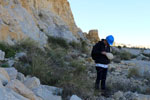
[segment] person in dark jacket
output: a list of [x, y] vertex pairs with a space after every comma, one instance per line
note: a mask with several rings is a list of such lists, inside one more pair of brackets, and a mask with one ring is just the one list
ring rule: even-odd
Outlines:
[[109, 58], [107, 57], [107, 53], [111, 52], [110, 51], [110, 45], [112, 45], [114, 41], [114, 37], [111, 35], [110, 35], [105, 38], [107, 39], [102, 39], [102, 40], [95, 44], [95, 50], [93, 51], [94, 59], [94, 60], [96, 64], [97, 76], [95, 84], [95, 89], [99, 89], [100, 79], [101, 81], [101, 90], [105, 90], [106, 87], [105, 84], [107, 73], [108, 65], [110, 62]]

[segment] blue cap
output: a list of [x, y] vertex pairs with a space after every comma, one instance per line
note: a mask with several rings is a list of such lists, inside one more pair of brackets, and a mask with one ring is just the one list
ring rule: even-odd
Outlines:
[[113, 45], [114, 39], [115, 38], [111, 35], [110, 35], [106, 37], [106, 39], [109, 45]]

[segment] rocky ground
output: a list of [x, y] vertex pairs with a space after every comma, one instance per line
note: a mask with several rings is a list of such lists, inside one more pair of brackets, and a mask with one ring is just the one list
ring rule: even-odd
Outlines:
[[[109, 69], [107, 79], [107, 88], [106, 92], [104, 96], [101, 95], [101, 91], [96, 92], [95, 96], [89, 99], [90, 100], [150, 100], [150, 77], [149, 79], [150, 73], [150, 62], [149, 64], [150, 58], [148, 55], [149, 51], [150, 50], [131, 49], [123, 48], [119, 50], [120, 49], [115, 48], [116, 51], [119, 52], [124, 52], [125, 49], [127, 53], [131, 52], [130, 53], [135, 56], [135, 58], [128, 60], [121, 60], [119, 57], [120, 61], [119, 63], [112, 62], [109, 66]], [[92, 73], [92, 71], [90, 71], [90, 77], [94, 80], [96, 76], [94, 69]], [[117, 54], [116, 57], [118, 57]], [[148, 56], [144, 56], [145, 55], [146, 55]]]
[[[116, 60], [112, 61], [110, 65], [109, 64], [109, 69], [107, 79], [107, 89], [106, 93], [102, 95], [100, 90], [95, 92], [94, 85], [96, 77], [96, 72], [93, 61], [88, 53], [83, 52], [79, 51], [78, 45], [76, 46], [72, 44], [77, 49], [67, 49], [67, 53], [64, 53], [66, 49], [62, 49], [62, 47], [53, 48], [55, 52], [51, 51], [53, 53], [50, 54], [51, 58], [43, 58], [39, 60], [38, 56], [39, 50], [38, 52], [33, 49], [36, 53], [30, 53], [31, 55], [28, 54], [28, 52], [24, 51], [16, 53], [14, 57], [8, 57], [8, 52], [0, 51], [1, 68], [0, 69], [0, 100], [150, 100], [150, 77], [149, 79], [150, 73], [150, 62], [149, 64], [150, 59], [149, 54], [150, 56], [149, 50], [144, 50], [136, 49], [136, 52], [132, 53], [135, 49], [131, 49], [123, 48], [122, 49], [114, 48], [113, 49]], [[30, 67], [33, 69], [28, 69], [24, 71], [18, 69], [15, 64], [22, 66], [21, 68], [26, 68]], [[50, 68], [44, 65], [50, 66], [55, 69], [49, 75], [49, 71], [45, 71], [50, 69], [41, 69], [44, 68]], [[52, 59], [47, 61], [51, 63], [50, 64], [44, 61], [47, 59]], [[57, 51], [58, 54], [54, 55], [53, 54]], [[33, 57], [32, 56], [36, 57], [33, 59], [29, 59]], [[43, 55], [39, 57], [45, 56], [45, 54], [41, 54]], [[60, 61], [53, 60], [54, 58]], [[60, 64], [60, 63], [64, 62], [66, 63]], [[28, 67], [22, 67], [26, 65]], [[67, 46], [63, 44], [66, 48]]]

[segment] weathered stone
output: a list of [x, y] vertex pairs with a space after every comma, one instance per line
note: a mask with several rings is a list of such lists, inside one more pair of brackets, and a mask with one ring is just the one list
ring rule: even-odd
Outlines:
[[72, 95], [70, 99], [71, 100], [82, 100], [82, 99], [75, 95]]
[[17, 78], [17, 79], [23, 83], [24, 82], [26, 78], [25, 78], [24, 74], [23, 74], [19, 72], [18, 71]]
[[6, 77], [1, 74], [0, 75], [0, 80], [2, 83], [2, 85], [6, 86], [4, 85], [8, 84], [8, 81]]
[[1, 49], [0, 52], [0, 59], [2, 62], [5, 58], [5, 51], [4, 53]]
[[63, 37], [69, 40], [73, 40], [77, 41], [77, 38], [81, 38], [84, 39], [84, 36], [81, 30], [76, 26], [70, 7], [69, 2], [66, 0], [28, 0], [5, 0], [3, 1], [1, 0], [0, 7], [0, 39], [1, 41], [5, 41], [10, 44], [13, 44], [24, 39], [30, 38], [41, 44], [42, 46], [46, 44], [47, 42], [47, 35], [49, 35]]
[[38, 78], [34, 77], [30, 78], [28, 78], [28, 79], [24, 81], [24, 84], [27, 88], [32, 89], [38, 87], [40, 84], [40, 80]]
[[8, 60], [8, 62], [7, 62], [9, 66], [9, 67], [13, 67], [13, 66], [15, 62], [15, 60]]
[[5, 69], [7, 72], [10, 78], [10, 80], [12, 80], [16, 79], [18, 71], [13, 67], [9, 68], [5, 68]]
[[1, 88], [0, 86], [0, 100], [30, 100], [18, 94], [12, 90], [8, 88], [3, 88], [5, 87]]
[[150, 49], [146, 50], [145, 51], [144, 49], [143, 54], [150, 55]]
[[119, 98], [123, 97], [123, 92], [119, 91], [114, 94], [114, 99], [117, 100], [118, 99], [119, 100]]
[[10, 78], [8, 74], [5, 70], [4, 68], [0, 68], [0, 79], [3, 85], [6, 85], [10, 80]]
[[16, 80], [11, 80], [6, 86], [6, 87], [11, 89], [18, 93], [19, 94], [25, 97], [30, 99], [31, 100], [36, 100], [37, 98], [31, 90], [24, 86], [24, 84], [20, 82], [21, 81], [14, 79]]
[[100, 41], [100, 39], [98, 35], [98, 30], [90, 30], [88, 34], [87, 33], [87, 37], [93, 44], [99, 41]]
[[125, 92], [124, 95], [125, 98], [126, 96], [126, 100], [150, 100], [150, 95], [146, 95], [140, 94], [129, 92]]
[[33, 89], [33, 91], [37, 96], [42, 98], [44, 100], [49, 100], [51, 97], [51, 100], [62, 100], [61, 96], [57, 96], [57, 94], [61, 94], [62, 93], [62, 89], [61, 89], [54, 87], [44, 85], [40, 85], [39, 87]]

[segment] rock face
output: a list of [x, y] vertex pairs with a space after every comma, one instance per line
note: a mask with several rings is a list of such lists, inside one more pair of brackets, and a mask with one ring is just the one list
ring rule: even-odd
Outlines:
[[7, 72], [10, 78], [10, 80], [12, 80], [16, 79], [18, 72], [14, 67], [10, 67], [12, 68], [5, 68], [5, 69]]
[[30, 100], [18, 94], [12, 90], [8, 88], [0, 88], [0, 100]]
[[12, 80], [11, 82], [10, 80], [10, 84], [9, 82], [6, 87], [11, 89], [17, 93], [23, 95], [23, 96], [32, 100], [36, 100], [37, 97], [35, 96], [33, 92], [26, 87], [23, 85], [25, 84], [23, 84], [18, 80]]
[[0, 80], [4, 86], [5, 85], [10, 81], [10, 78], [6, 70], [2, 68], [0, 68]]
[[30, 78], [27, 78], [29, 79], [25, 80], [24, 84], [27, 88], [32, 89], [39, 86], [40, 84], [40, 80], [38, 78], [34, 77]]
[[62, 100], [61, 96], [53, 95], [54, 94], [58, 94], [62, 92], [62, 90], [58, 88], [44, 85], [40, 85], [39, 87], [33, 89], [33, 92], [38, 96], [44, 99], [45, 100]]
[[86, 36], [92, 43], [96, 43], [96, 42], [100, 41], [100, 39], [98, 35], [98, 30], [90, 30], [88, 34]]
[[10, 44], [13, 44], [20, 40], [27, 38], [30, 38], [40, 43], [41, 44], [46, 44], [47, 36], [48, 35], [58, 36], [66, 38], [69, 40], [77, 40], [77, 38], [82, 38], [84, 37], [81, 31], [76, 25], [71, 11], [70, 6], [67, 0], [0, 0], [0, 39], [1, 41], [5, 41]]

